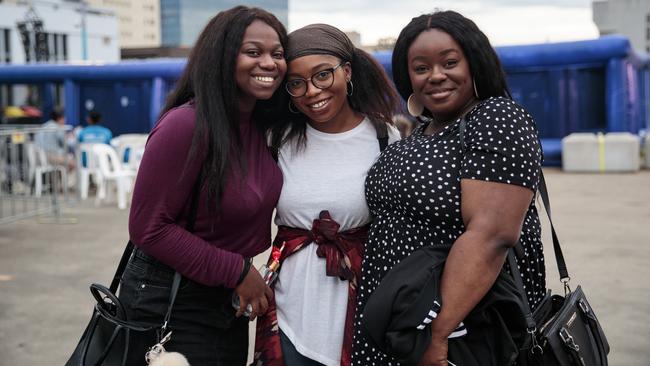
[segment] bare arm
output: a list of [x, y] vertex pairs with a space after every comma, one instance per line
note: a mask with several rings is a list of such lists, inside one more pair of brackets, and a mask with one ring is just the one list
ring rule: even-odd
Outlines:
[[494, 283], [503, 265], [508, 248], [516, 244], [529, 205], [533, 196], [533, 191], [520, 186], [500, 183], [467, 179], [461, 179], [461, 210], [466, 230], [454, 243], [447, 259], [441, 282], [441, 294], [443, 305], [440, 313], [432, 324], [432, 340], [419, 365], [447, 365], [447, 338], [458, 325], [484, 296]]

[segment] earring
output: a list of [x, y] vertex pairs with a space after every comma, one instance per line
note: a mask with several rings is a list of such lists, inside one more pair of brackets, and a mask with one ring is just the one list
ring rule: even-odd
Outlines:
[[347, 82], [349, 85], [346, 92], [347, 96], [352, 96], [353, 94], [353, 84], [351, 80], [348, 80]]
[[292, 101], [289, 101], [288, 106], [289, 111], [294, 114], [300, 114], [300, 111], [297, 110], [293, 104]]
[[473, 77], [472, 81], [473, 79], [473, 86], [475, 97], [478, 99], [480, 99], [479, 96], [475, 80]]
[[418, 101], [417, 100], [414, 94], [413, 93], [408, 97], [407, 102], [407, 109], [410, 115], [414, 117], [420, 117], [424, 110], [424, 106]]

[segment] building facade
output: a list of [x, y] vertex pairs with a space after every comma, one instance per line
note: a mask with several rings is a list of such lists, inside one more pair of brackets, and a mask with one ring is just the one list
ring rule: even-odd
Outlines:
[[242, 2], [229, 0], [205, 1], [207, 0], [160, 0], [161, 38], [161, 45], [164, 47], [192, 47], [201, 31], [210, 19], [219, 12], [230, 8], [237, 5], [242, 5], [258, 7], [262, 8], [272, 13], [286, 26], [288, 26], [288, 0], [268, 0], [246, 1]]
[[0, 60], [0, 64], [19, 64], [37, 62], [66, 62], [89, 61], [116, 62], [120, 60], [117, 19], [113, 14], [89, 7], [82, 9], [77, 1], [32, 1], [32, 6], [20, 1], [4, 1], [0, 3]]
[[[2, 0], [0, 4], [0, 68], [4, 64], [99, 62], [117, 62], [121, 59], [118, 38], [118, 22], [114, 14], [87, 6], [83, 7], [79, 1], [49, 0], [45, 1], [34, 0], [29, 2], [13, 0]], [[11, 84], [0, 84], [0, 113], [9, 105], [39, 105], [45, 97], [52, 98], [58, 105], [62, 105], [63, 85], [57, 85], [45, 94], [43, 85]]]
[[85, 2], [89, 5], [96, 8], [107, 9], [115, 13], [119, 22], [119, 45], [121, 49], [134, 48], [158, 47], [161, 44], [160, 5], [160, 0], [139, 0], [135, 1], [127, 0], [86, 0]]
[[650, 53], [650, 1], [646, 0], [596, 0], [592, 4], [594, 22], [598, 28], [601, 35], [614, 34], [621, 34], [629, 38], [633, 48], [637, 51], [646, 53]]

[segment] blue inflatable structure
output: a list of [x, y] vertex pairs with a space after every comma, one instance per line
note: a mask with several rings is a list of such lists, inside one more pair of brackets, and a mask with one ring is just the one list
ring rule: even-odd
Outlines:
[[[638, 55], [633, 52], [627, 38], [620, 36], [607, 36], [593, 40], [533, 45], [498, 47], [496, 49], [506, 73], [510, 90], [514, 99], [525, 107], [534, 117], [538, 125], [545, 155], [545, 165], [561, 165], [561, 138], [573, 132], [628, 132], [635, 133], [650, 127], [650, 110], [648, 103], [650, 96], [650, 58], [646, 55]], [[381, 52], [374, 54], [390, 74], [391, 52]]]
[[[500, 47], [496, 49], [506, 73], [513, 98], [527, 108], [537, 122], [545, 154], [545, 165], [561, 165], [561, 138], [573, 132], [600, 131], [623, 131], [635, 133], [650, 127], [650, 109], [648, 102], [650, 95], [650, 57], [633, 53], [627, 38], [620, 36], [606, 36], [598, 39], [572, 42]], [[125, 61], [117, 64], [91, 65], [38, 64], [34, 65], [0, 65], [0, 84], [25, 84], [38, 85], [41, 92], [42, 110], [46, 113], [54, 107], [54, 86], [63, 85], [64, 101], [67, 120], [72, 124], [80, 123], [89, 109], [96, 109], [104, 115], [104, 121], [115, 134], [148, 132], [155, 123], [166, 96], [186, 64], [184, 59]], [[391, 75], [391, 51], [373, 54]]]

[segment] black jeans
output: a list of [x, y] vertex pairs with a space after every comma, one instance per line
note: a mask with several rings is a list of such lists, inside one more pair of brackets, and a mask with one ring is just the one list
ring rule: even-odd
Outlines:
[[[192, 366], [234, 366], [246, 364], [248, 347], [248, 318], [244, 317], [236, 318], [234, 310], [231, 305], [232, 289], [205, 286], [183, 277], [168, 326], [172, 332], [172, 339], [164, 345], [166, 351], [183, 353]], [[160, 325], [167, 310], [174, 270], [136, 248], [122, 276], [119, 298], [125, 307], [128, 319], [147, 325]], [[146, 365], [143, 354], [140, 360], [129, 360], [128, 365]]]
[[282, 355], [284, 360], [285, 366], [322, 366], [324, 365], [305, 356], [298, 352], [293, 344], [282, 330], [280, 328], [280, 332]]

